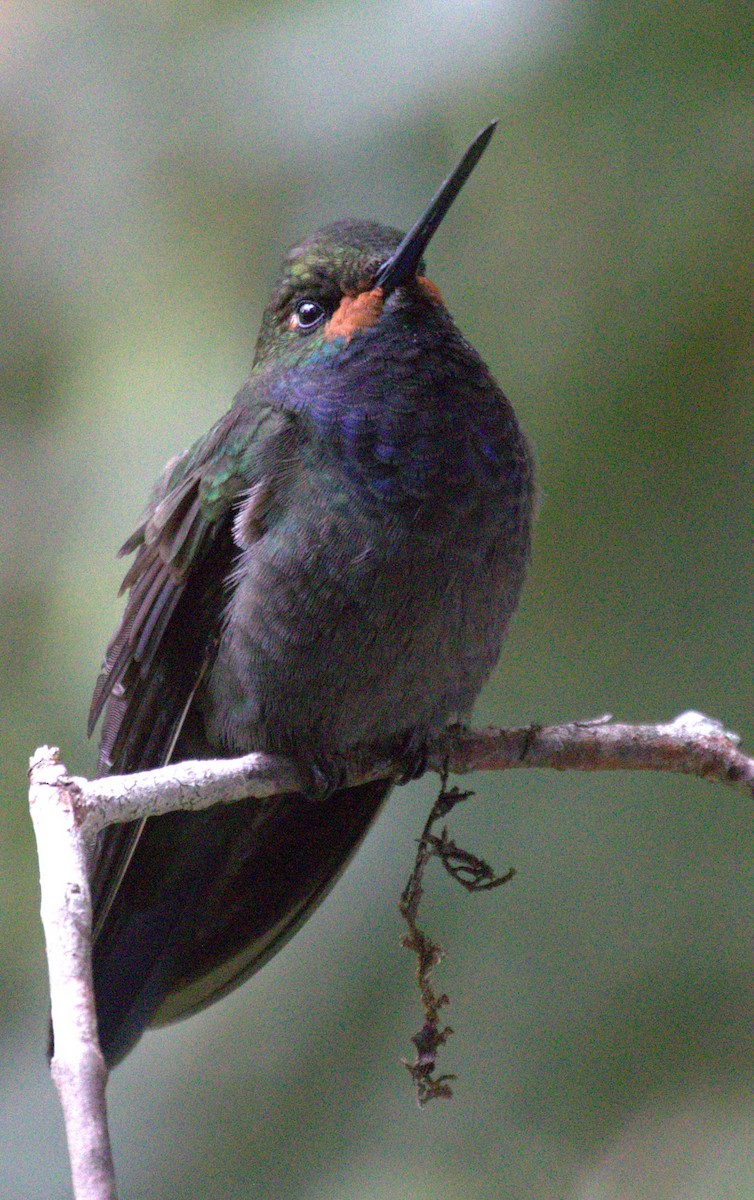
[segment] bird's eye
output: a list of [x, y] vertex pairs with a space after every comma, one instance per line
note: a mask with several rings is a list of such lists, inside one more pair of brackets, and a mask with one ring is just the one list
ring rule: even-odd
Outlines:
[[324, 308], [314, 300], [308, 299], [302, 299], [296, 304], [294, 312], [294, 323], [297, 328], [303, 331], [307, 332], [315, 328], [323, 320], [326, 315]]

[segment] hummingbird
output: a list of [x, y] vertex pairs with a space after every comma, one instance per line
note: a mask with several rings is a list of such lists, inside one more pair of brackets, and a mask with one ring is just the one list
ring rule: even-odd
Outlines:
[[121, 586], [128, 598], [93, 693], [88, 732], [104, 711], [98, 762], [99, 774], [134, 772], [184, 760], [266, 751], [291, 756], [312, 780], [312, 791], [170, 814], [105, 829], [95, 849], [92, 883], [94, 914], [93, 971], [100, 1044], [108, 1067], [118, 1063], [146, 1030], [195, 1013], [234, 989], [275, 954], [326, 895], [355, 851], [393, 786], [391, 779], [353, 787], [339, 786], [337, 757], [359, 746], [398, 740], [414, 775], [428, 738], [466, 716], [495, 663], [521, 588], [529, 555], [534, 473], [530, 449], [511, 406], [481, 358], [458, 331], [437, 286], [425, 276], [423, 252], [495, 132], [495, 121], [481, 132], [408, 234], [365, 220], [338, 220], [290, 250], [266, 309], [249, 378], [213, 429], [165, 466], [140, 524], [119, 553], [135, 556]]

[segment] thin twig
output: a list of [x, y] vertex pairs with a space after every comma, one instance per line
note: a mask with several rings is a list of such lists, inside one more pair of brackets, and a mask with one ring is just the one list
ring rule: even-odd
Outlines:
[[432, 857], [437, 857], [449, 875], [470, 892], [490, 890], [510, 881], [516, 873], [512, 868], [499, 877], [483, 859], [459, 847], [449, 836], [446, 825], [439, 836], [432, 832], [434, 825], [448, 815], [457, 804], [471, 798], [475, 793], [447, 787], [447, 772], [443, 772], [440, 792], [427, 819], [419, 841], [414, 866], [399, 903], [399, 910], [408, 927], [408, 932], [402, 939], [402, 945], [415, 954], [417, 961], [416, 973], [424, 1015], [423, 1027], [411, 1038], [418, 1052], [414, 1061], [402, 1060], [413, 1080], [419, 1107], [423, 1107], [434, 1099], [452, 1097], [450, 1082], [457, 1077], [451, 1074], [434, 1075], [438, 1053], [453, 1032], [451, 1027], [440, 1028], [440, 1010], [450, 1002], [447, 994], [436, 995], [432, 981], [433, 972], [444, 956], [444, 951], [419, 927], [418, 916], [423, 893], [423, 880], [426, 867]]
[[688, 774], [742, 788], [754, 799], [754, 759], [743, 754], [738, 748], [740, 739], [720, 723], [697, 712], [688, 711], [667, 724], [639, 725], [615, 723], [605, 716], [592, 720], [545, 727], [535, 725], [512, 729], [475, 731], [459, 726], [452, 727], [440, 737], [428, 756], [427, 768], [440, 772], [446, 760], [452, 773], [459, 774], [479, 770], [502, 770], [518, 768], [541, 768], [590, 771], [617, 770], [647, 770]]
[[[518, 728], [475, 730], [453, 725], [427, 745], [426, 767], [442, 775], [445, 768], [452, 774], [491, 770], [529, 769], [582, 770], [647, 770], [690, 774], [742, 788], [754, 799], [754, 760], [738, 750], [739, 738], [718, 722], [694, 712], [684, 713], [669, 724], [635, 725], [616, 723], [604, 718], [545, 727], [533, 725]], [[177, 810], [196, 810], [249, 797], [263, 798], [289, 791], [306, 790], [307, 775], [287, 757], [253, 753], [240, 758], [190, 761], [128, 776], [108, 776], [90, 781], [74, 776], [70, 782], [77, 793], [77, 812], [90, 831], [97, 831], [108, 824], [124, 822]], [[361, 749], [339, 759], [343, 786], [353, 786], [380, 778], [403, 778], [400, 750], [388, 744]]]
[[431, 1099], [452, 1097], [450, 1082], [455, 1076], [448, 1074], [434, 1076], [437, 1054], [453, 1032], [450, 1026], [440, 1028], [440, 1010], [449, 1003], [447, 995], [435, 993], [432, 983], [432, 973], [443, 957], [443, 950], [418, 925], [418, 912], [423, 894], [423, 877], [426, 866], [433, 854], [431, 830], [435, 822], [447, 814], [460, 796], [454, 796], [451, 802], [447, 789], [447, 773], [443, 772], [441, 791], [427, 819], [419, 841], [414, 866], [399, 903], [399, 910], [408, 927], [408, 932], [402, 939], [402, 945], [417, 956], [416, 976], [424, 1012], [424, 1022], [420, 1031], [411, 1038], [418, 1052], [414, 1061], [402, 1060], [414, 1082], [419, 1107], [424, 1107]]

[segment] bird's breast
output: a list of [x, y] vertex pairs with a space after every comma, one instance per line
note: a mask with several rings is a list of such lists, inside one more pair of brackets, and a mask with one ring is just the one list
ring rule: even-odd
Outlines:
[[482, 361], [463, 341], [446, 315], [432, 313], [418, 328], [392, 321], [356, 336], [336, 354], [328, 342], [325, 353], [315, 351], [307, 362], [268, 383], [273, 402], [294, 413], [312, 440], [362, 494], [364, 503], [395, 507], [440, 504], [457, 508], [468, 502], [474, 504], [481, 493], [499, 488], [504, 477], [517, 467], [517, 452], [520, 436], [513, 411]]
[[204, 701], [210, 740], [232, 753], [261, 748], [320, 755], [407, 732], [426, 734], [456, 715], [464, 716], [497, 658], [504, 630], [518, 594], [526, 556], [529, 522], [522, 488], [477, 495], [475, 502], [429, 503], [374, 505], [372, 484], [355, 477], [355, 462], [374, 477], [376, 461], [384, 466], [382, 480], [398, 480], [403, 497], [407, 494], [400, 460], [391, 459], [391, 444], [344, 421], [343, 436], [354, 443], [354, 461], [336, 466], [311, 463], [298, 473], [278, 517], [255, 544], [243, 552], [236, 569], [221, 642]]

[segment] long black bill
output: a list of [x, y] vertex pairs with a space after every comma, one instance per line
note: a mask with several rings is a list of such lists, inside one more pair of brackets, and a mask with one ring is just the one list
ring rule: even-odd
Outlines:
[[497, 121], [492, 121], [476, 137], [455, 169], [442, 185], [424, 213], [405, 236], [393, 254], [380, 268], [375, 279], [375, 286], [381, 287], [386, 295], [406, 280], [415, 274], [426, 247], [466, 181], [484, 152], [496, 128]]

